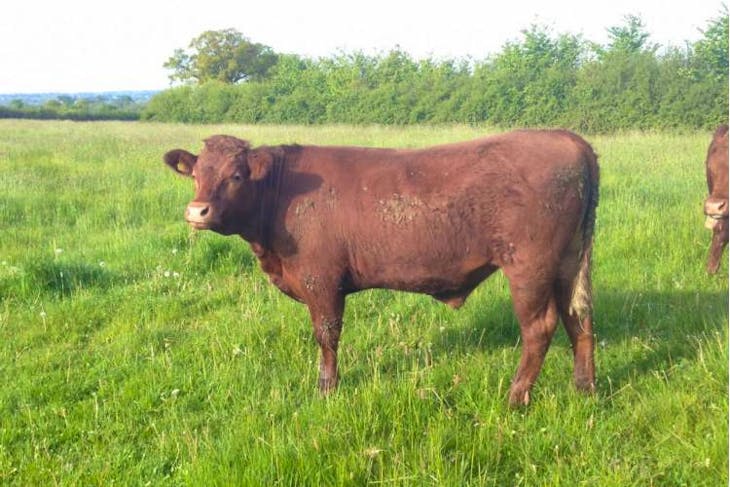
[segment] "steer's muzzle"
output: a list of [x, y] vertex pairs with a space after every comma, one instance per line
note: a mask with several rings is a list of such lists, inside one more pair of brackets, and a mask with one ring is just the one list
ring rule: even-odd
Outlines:
[[214, 226], [216, 222], [213, 218], [213, 213], [211, 203], [199, 202], [194, 201], [189, 203], [185, 212], [185, 218], [190, 225], [196, 229], [209, 229]]
[[706, 219], [705, 226], [710, 229], [714, 228], [718, 220], [724, 219], [728, 219], [728, 200], [726, 199], [718, 198], [710, 196], [705, 201], [704, 212], [707, 217]]

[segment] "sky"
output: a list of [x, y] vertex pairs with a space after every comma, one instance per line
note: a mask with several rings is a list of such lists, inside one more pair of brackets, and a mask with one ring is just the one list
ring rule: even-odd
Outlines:
[[346, 0], [233, 0], [131, 0], [108, 2], [81, 0], [11, 0], [0, 6], [0, 94], [63, 92], [67, 93], [127, 90], [154, 90], [167, 88], [169, 71], [162, 66], [176, 48], [186, 48], [192, 39], [207, 30], [234, 28], [253, 41], [270, 46], [277, 52], [297, 54], [313, 58], [360, 50], [370, 54], [387, 51], [397, 46], [416, 58], [456, 59], [469, 57], [479, 60], [498, 52], [506, 42], [520, 40], [520, 32], [534, 24], [548, 26], [553, 33], [581, 34], [585, 39], [604, 44], [608, 41], [606, 28], [622, 24], [626, 14], [640, 15], [653, 42], [665, 46], [683, 46], [702, 37], [701, 30], [722, 12], [723, 4], [720, 0], [616, 0], [601, 1], [537, 0], [491, 2], [487, 0], [374, 0], [350, 2]]

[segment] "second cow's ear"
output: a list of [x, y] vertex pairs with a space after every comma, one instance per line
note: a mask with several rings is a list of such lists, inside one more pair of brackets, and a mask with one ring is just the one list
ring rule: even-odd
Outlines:
[[728, 132], [729, 131], [728, 126], [727, 124], [723, 124], [719, 126], [718, 126], [713, 136], [713, 140], [718, 140], [725, 136]]
[[164, 155], [164, 159], [165, 163], [178, 173], [187, 176], [191, 176], [192, 174], [193, 168], [197, 160], [197, 156], [182, 149], [175, 149], [168, 152]]
[[257, 151], [249, 153], [247, 158], [248, 166], [250, 171], [249, 178], [252, 180], [260, 180], [264, 179], [271, 169], [273, 162], [273, 155], [267, 150], [257, 150]]

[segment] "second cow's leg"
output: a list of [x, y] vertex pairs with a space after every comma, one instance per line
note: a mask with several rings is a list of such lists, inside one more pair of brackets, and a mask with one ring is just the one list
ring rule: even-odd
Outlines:
[[721, 219], [716, 221], [713, 230], [713, 235], [708, 257], [707, 270], [708, 273], [713, 274], [717, 272], [719, 268], [723, 251], [728, 242], [728, 219]]

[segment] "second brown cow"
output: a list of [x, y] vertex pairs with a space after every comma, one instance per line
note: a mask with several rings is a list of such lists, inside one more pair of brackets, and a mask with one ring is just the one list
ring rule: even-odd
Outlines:
[[729, 231], [728, 224], [728, 125], [721, 125], [717, 129], [709, 146], [705, 164], [708, 189], [709, 194], [705, 201], [704, 209], [706, 216], [706, 226], [713, 231], [713, 235], [708, 257], [707, 271], [712, 274], [716, 273], [719, 267], [723, 251], [728, 242]]
[[591, 255], [598, 190], [599, 170], [594, 152], [586, 141], [568, 131], [518, 131], [476, 140], [416, 150], [291, 145], [252, 147], [248, 142], [231, 136], [210, 136], [199, 156], [178, 148], [165, 154], [165, 162], [179, 173], [194, 178], [196, 191], [184, 214], [192, 227], [240, 237], [249, 242], [265, 273], [280, 290], [308, 306], [316, 339], [321, 349], [319, 388], [326, 393], [338, 384], [337, 354], [346, 295], [365, 289], [382, 288], [423, 293], [458, 309], [479, 283], [500, 268], [507, 277], [522, 339], [522, 355], [509, 392], [510, 405], [527, 405], [559, 318], [565, 326], [573, 348], [575, 385], [582, 391], [594, 391], [594, 376], [591, 281]]

